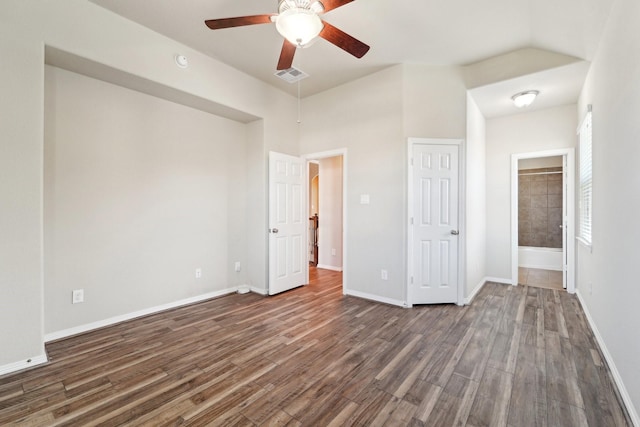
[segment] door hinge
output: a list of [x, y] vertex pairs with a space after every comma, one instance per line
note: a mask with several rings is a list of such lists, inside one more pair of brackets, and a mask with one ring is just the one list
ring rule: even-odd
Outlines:
[[413, 225], [414, 223], [414, 219], [412, 216], [410, 219], [410, 225]]
[[410, 283], [413, 284], [414, 282], [414, 280], [413, 275], [410, 279]]
[[412, 157], [410, 160], [410, 165], [413, 166], [414, 164], [414, 160]]

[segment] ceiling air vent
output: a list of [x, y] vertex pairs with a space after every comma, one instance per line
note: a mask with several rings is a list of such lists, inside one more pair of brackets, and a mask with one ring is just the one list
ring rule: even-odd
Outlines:
[[308, 77], [308, 74], [294, 67], [285, 70], [277, 71], [274, 75], [285, 81], [289, 83], [294, 83]]

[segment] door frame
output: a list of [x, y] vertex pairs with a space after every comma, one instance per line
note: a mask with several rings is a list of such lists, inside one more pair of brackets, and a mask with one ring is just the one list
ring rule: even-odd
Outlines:
[[566, 173], [567, 177], [566, 181], [565, 196], [566, 201], [565, 205], [566, 215], [564, 219], [564, 225], [566, 233], [566, 242], [564, 250], [566, 253], [566, 291], [571, 294], [575, 293], [575, 148], [560, 149], [514, 154], [511, 155], [511, 254], [512, 276], [512, 285], [517, 287], [518, 283], [518, 180], [518, 160], [524, 159], [559, 156], [563, 156], [563, 164], [566, 163]]
[[[342, 275], [342, 291], [343, 295], [347, 295], [347, 269], [348, 263], [347, 240], [348, 214], [347, 193], [348, 173], [347, 148], [341, 148], [339, 149], [307, 154], [301, 156], [306, 165], [307, 174], [308, 176], [309, 164], [310, 160], [317, 160], [334, 157], [342, 156]], [[307, 190], [305, 209], [307, 219], [310, 215], [309, 208], [309, 202], [310, 196]], [[306, 266], [306, 282], [309, 283], [309, 265], [307, 261]], [[309, 234], [307, 231], [306, 235], [305, 249], [309, 247]]]
[[466, 261], [465, 257], [466, 249], [466, 147], [465, 140], [461, 139], [427, 138], [409, 137], [407, 154], [407, 207], [406, 226], [407, 246], [406, 285], [404, 291], [404, 307], [412, 307], [411, 290], [414, 265], [413, 255], [413, 229], [412, 224], [414, 203], [413, 172], [412, 164], [415, 145], [456, 145], [459, 149], [458, 182], [458, 251], [457, 255], [458, 265], [457, 305], [461, 306], [465, 305], [464, 285], [466, 281]]

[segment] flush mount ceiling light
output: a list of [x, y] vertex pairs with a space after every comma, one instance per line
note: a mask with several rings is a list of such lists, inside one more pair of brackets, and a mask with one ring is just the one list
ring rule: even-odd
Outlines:
[[188, 62], [187, 58], [183, 55], [178, 55], [180, 54], [176, 55], [175, 56], [174, 60], [175, 58], [176, 65], [180, 68], [187, 68], [188, 66]]
[[514, 103], [515, 107], [522, 108], [528, 106], [532, 104], [539, 93], [539, 91], [535, 90], [531, 90], [529, 91], [521, 92], [512, 96], [511, 98]]
[[318, 1], [309, 2], [304, 0], [282, 0], [279, 5], [279, 13], [275, 20], [277, 31], [292, 44], [298, 47], [306, 47], [317, 38], [324, 26], [318, 14], [324, 11], [322, 4]]

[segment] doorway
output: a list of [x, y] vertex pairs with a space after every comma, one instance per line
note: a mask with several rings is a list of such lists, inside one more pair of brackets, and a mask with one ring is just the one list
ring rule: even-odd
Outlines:
[[342, 288], [344, 293], [346, 287], [346, 270], [347, 262], [345, 241], [347, 218], [346, 192], [347, 174], [347, 149], [340, 149], [331, 151], [309, 154], [302, 157], [306, 160], [308, 181], [307, 214], [308, 221], [307, 244], [308, 261], [307, 266], [307, 283], [309, 279], [309, 268], [343, 272]]
[[574, 271], [575, 249], [573, 244], [574, 232], [574, 205], [575, 169], [573, 148], [512, 155], [511, 233], [512, 269], [512, 285], [527, 284], [550, 288], [564, 288], [570, 293], [575, 293]]

